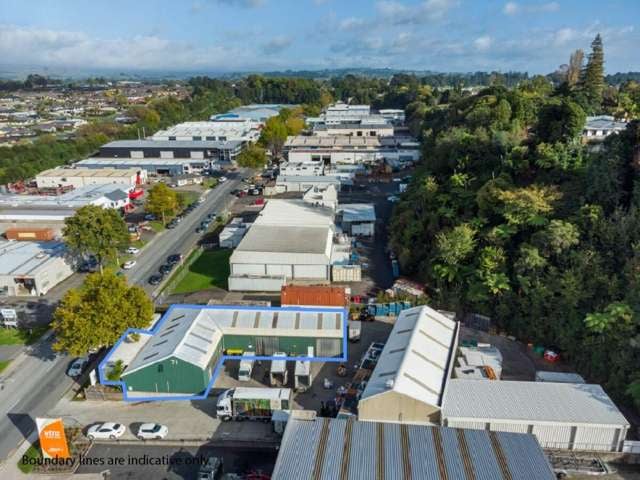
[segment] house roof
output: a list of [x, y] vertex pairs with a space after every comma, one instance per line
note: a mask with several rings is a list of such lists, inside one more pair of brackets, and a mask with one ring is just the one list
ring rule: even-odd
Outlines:
[[361, 402], [391, 390], [395, 392], [434, 406], [442, 406], [445, 387], [455, 352], [457, 337], [457, 322], [451, 320], [442, 314], [426, 305], [405, 310], [399, 315], [372, 374], [361, 397]]
[[311, 420], [289, 418], [272, 475], [272, 480], [293, 480], [313, 478], [317, 480], [342, 479], [368, 479], [383, 478], [389, 480], [412, 479], [493, 479], [528, 480], [534, 478], [538, 480], [551, 480], [556, 478], [540, 446], [533, 435], [525, 434], [375, 422], [366, 422], [340, 419], [318, 418]]
[[239, 140], [216, 141], [206, 140], [197, 141], [189, 140], [116, 140], [108, 143], [100, 147], [100, 150], [117, 148], [128, 149], [139, 149], [152, 148], [172, 150], [179, 149], [225, 149], [234, 148], [240, 146], [243, 142]]
[[496, 419], [512, 421], [531, 421], [570, 424], [601, 424], [617, 426], [630, 424], [599, 385], [563, 383], [512, 381], [479, 381], [459, 379], [452, 379], [449, 383], [444, 404], [443, 412], [444, 418], [469, 419]]

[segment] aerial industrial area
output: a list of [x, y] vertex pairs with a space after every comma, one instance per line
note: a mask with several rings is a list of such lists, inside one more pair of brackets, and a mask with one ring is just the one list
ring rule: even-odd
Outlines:
[[[611, 59], [619, 63], [621, 35], [597, 23], [580, 34], [573, 30], [547, 43], [570, 61], [548, 75], [517, 72], [434, 73], [430, 70], [337, 69], [217, 74], [152, 73], [123, 68], [113, 58], [93, 76], [19, 65], [8, 46], [0, 48], [13, 62], [0, 62], [0, 479], [395, 480], [465, 480], [640, 479], [640, 73], [605, 74], [603, 41], [612, 38]], [[377, 2], [370, 21], [352, 17], [337, 24], [328, 15], [321, 28], [339, 35], [403, 27], [413, 32], [440, 21], [458, 2], [419, 2], [415, 16], [409, 14], [411, 2]], [[72, 44], [78, 57], [91, 41], [80, 33], [28, 32], [19, 36], [25, 44], [57, 43], [56, 54], [32, 63], [54, 62]], [[562, 11], [559, 3], [508, 2], [498, 12], [514, 22]], [[248, 18], [270, 8], [267, 1], [194, 3], [192, 17], [214, 8], [241, 10]], [[461, 48], [494, 60], [507, 56], [488, 34], [446, 50], [452, 57]], [[280, 35], [260, 47], [265, 60], [298, 47]], [[158, 33], [131, 38], [131, 49], [145, 66], [153, 52], [135, 43], [148, 38], [170, 51]], [[352, 47], [331, 46], [331, 58], [383, 49], [369, 39]], [[127, 44], [110, 39], [106, 46], [127, 57]], [[388, 50], [400, 58], [407, 43], [397, 38]], [[201, 62], [190, 43], [180, 55]], [[330, 8], [324, 0], [308, 8]]]

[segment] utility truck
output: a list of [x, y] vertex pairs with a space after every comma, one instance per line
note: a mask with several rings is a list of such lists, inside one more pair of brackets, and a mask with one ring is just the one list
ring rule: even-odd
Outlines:
[[238, 421], [247, 420], [256, 420], [269, 421], [274, 411], [279, 410], [286, 410], [291, 408], [292, 400], [292, 393], [291, 389], [285, 388], [256, 388], [239, 387], [227, 390], [220, 394], [217, 400], [217, 417], [224, 421], [234, 420]]

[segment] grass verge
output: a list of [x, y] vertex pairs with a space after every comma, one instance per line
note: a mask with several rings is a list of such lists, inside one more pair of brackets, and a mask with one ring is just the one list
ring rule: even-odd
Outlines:
[[213, 287], [227, 289], [227, 280], [230, 272], [229, 263], [229, 258], [232, 252], [232, 250], [222, 249], [216, 250], [205, 250], [191, 263], [186, 274], [181, 281], [177, 284], [172, 293], [189, 293]]
[[8, 367], [11, 362], [11, 360], [7, 360], [5, 361], [0, 361], [0, 373], [1, 373]]
[[25, 474], [29, 474], [33, 471], [35, 466], [27, 461], [23, 460], [30, 459], [36, 459], [41, 457], [41, 454], [39, 446], [39, 442], [34, 442], [25, 453], [18, 461], [17, 465], [20, 471]]
[[48, 326], [39, 326], [28, 329], [8, 328], [0, 329], [0, 345], [30, 345], [34, 343], [48, 330]]

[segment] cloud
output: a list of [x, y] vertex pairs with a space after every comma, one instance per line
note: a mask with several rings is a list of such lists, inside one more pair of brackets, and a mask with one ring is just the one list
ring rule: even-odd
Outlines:
[[342, 31], [356, 30], [366, 25], [365, 20], [360, 18], [354, 17], [349, 17], [339, 21], [338, 28]]
[[251, 8], [261, 7], [265, 4], [265, 0], [212, 0], [216, 3], [220, 4], [234, 7]]
[[492, 38], [490, 36], [486, 35], [487, 36], [482, 36], [475, 39], [473, 43], [474, 43], [475, 48], [479, 51], [483, 52], [489, 50], [493, 42]]
[[395, 25], [421, 24], [431, 22], [443, 18], [448, 11], [458, 5], [458, 0], [425, 0], [415, 5], [411, 5], [395, 0], [381, 0], [376, 3], [376, 10], [381, 21]]
[[292, 43], [292, 38], [282, 35], [273, 38], [267, 42], [262, 45], [262, 50], [264, 54], [270, 55], [279, 53], [283, 51], [289, 47]]
[[531, 4], [521, 5], [515, 2], [508, 2], [504, 5], [503, 12], [504, 14], [512, 16], [522, 13], [545, 13], [558, 11], [561, 8], [558, 2], [553, 1], [553, 2], [542, 3], [538, 4]]

